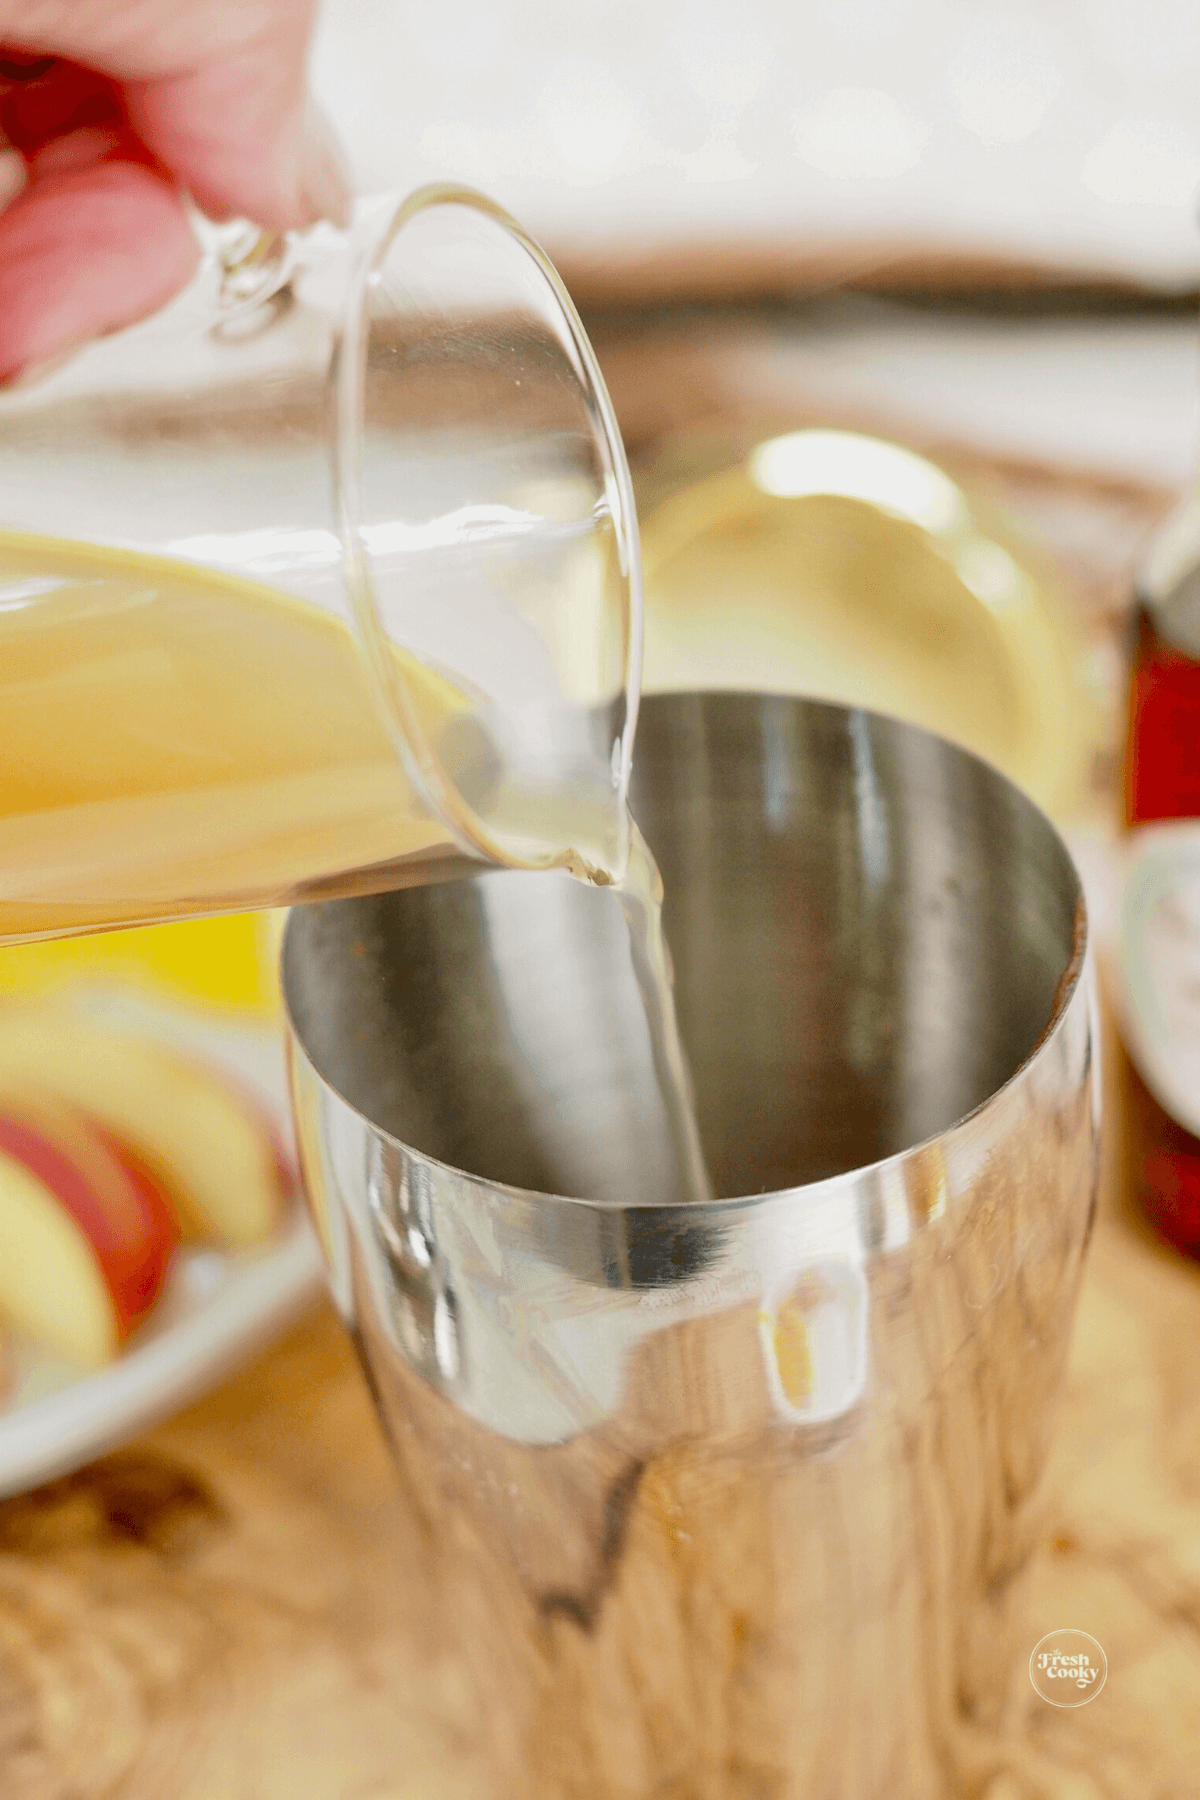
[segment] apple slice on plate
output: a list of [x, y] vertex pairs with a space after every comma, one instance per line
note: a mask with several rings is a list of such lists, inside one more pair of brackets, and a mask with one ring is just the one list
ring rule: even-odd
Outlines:
[[65, 1105], [39, 1097], [8, 1095], [0, 1104], [0, 1313], [47, 1347], [84, 1366], [97, 1367], [111, 1360], [152, 1307], [161, 1290], [178, 1237], [174, 1216], [160, 1187], [147, 1173], [133, 1168], [86, 1120]]
[[160, 1043], [96, 1023], [63, 1005], [0, 1008], [0, 1110], [7, 1091], [41, 1088], [84, 1113], [170, 1195], [184, 1236], [235, 1248], [257, 1244], [270, 1235], [283, 1218], [290, 1181], [275, 1135], [257, 1100], [241, 1092], [231, 1076]]

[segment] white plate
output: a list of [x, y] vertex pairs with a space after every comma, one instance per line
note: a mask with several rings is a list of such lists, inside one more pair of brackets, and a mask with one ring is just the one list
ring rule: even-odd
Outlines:
[[[117, 1362], [87, 1376], [23, 1338], [16, 1343], [15, 1383], [0, 1414], [0, 1496], [9, 1496], [74, 1470], [194, 1400], [275, 1335], [322, 1289], [321, 1255], [297, 1194], [293, 1194], [284, 1227], [262, 1247], [234, 1253], [196, 1246], [178, 1253], [162, 1299]], [[90, 1015], [109, 1025], [160, 1038], [223, 1064], [264, 1102], [289, 1147], [291, 1139], [282, 1038], [278, 1028], [224, 1025], [183, 1009], [152, 1006], [124, 994], [94, 991], [78, 998]]]

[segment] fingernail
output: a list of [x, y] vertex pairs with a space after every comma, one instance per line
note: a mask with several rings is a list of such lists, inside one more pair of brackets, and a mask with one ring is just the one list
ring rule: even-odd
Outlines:
[[30, 176], [36, 180], [66, 174], [78, 169], [94, 166], [110, 157], [125, 141], [120, 130], [107, 127], [83, 127], [52, 140], [29, 158]]
[[342, 151], [331, 126], [316, 103], [310, 100], [307, 106], [302, 136], [300, 186], [303, 207], [310, 221], [326, 218], [343, 228], [351, 222], [352, 190]]
[[27, 180], [27, 166], [24, 158], [18, 150], [3, 147], [0, 141], [0, 212], [16, 199], [23, 190]]

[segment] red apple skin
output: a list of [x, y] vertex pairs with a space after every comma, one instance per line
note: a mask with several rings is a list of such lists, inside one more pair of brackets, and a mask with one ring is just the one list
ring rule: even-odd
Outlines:
[[160, 1293], [180, 1233], [168, 1206], [151, 1196], [84, 1117], [59, 1104], [23, 1098], [17, 1103], [7, 1100], [0, 1116], [0, 1152], [26, 1168], [72, 1216], [94, 1252], [113, 1304], [118, 1341], [122, 1343], [147, 1314]]
[[6, 1094], [46, 1093], [95, 1121], [135, 1155], [165, 1186], [185, 1239], [237, 1249], [264, 1242], [283, 1221], [296, 1183], [264, 1106], [232, 1072], [188, 1051], [96, 1024], [70, 1007], [47, 1004], [0, 1007], [0, 1114], [8, 1109]]
[[[298, 1191], [300, 1178], [277, 1122], [265, 1102], [230, 1069], [205, 1055], [171, 1047], [171, 1055], [216, 1086], [249, 1118], [269, 1150], [276, 1189], [272, 1229], [277, 1229], [285, 1214], [289, 1198]], [[227, 1236], [209, 1220], [199, 1224], [192, 1215], [195, 1207], [177, 1206], [169, 1187], [139, 1149], [117, 1135], [92, 1124], [94, 1128], [131, 1171], [155, 1188], [177, 1220], [180, 1237], [187, 1241], [227, 1244]]]
[[141, 1208], [143, 1228], [147, 1242], [167, 1246], [166, 1262], [159, 1271], [148, 1258], [146, 1269], [146, 1291], [142, 1298], [137, 1316], [139, 1320], [150, 1310], [158, 1297], [170, 1258], [181, 1239], [181, 1227], [168, 1187], [149, 1164], [134, 1149], [89, 1120], [93, 1134], [108, 1151], [127, 1177], [130, 1188]]

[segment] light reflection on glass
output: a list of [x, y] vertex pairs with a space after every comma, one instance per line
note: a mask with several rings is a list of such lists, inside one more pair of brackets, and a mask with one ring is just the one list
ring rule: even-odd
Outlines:
[[805, 430], [764, 442], [754, 451], [749, 464], [751, 478], [762, 491], [783, 498], [811, 495], [836, 495], [866, 501], [934, 532], [945, 532], [965, 523], [966, 512], [959, 490], [946, 475], [915, 453], [871, 437], [839, 431]]

